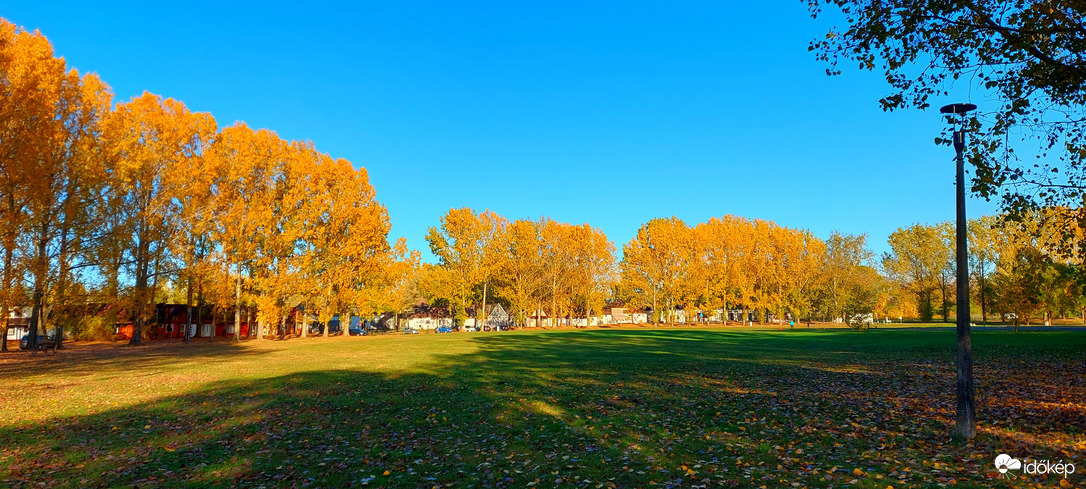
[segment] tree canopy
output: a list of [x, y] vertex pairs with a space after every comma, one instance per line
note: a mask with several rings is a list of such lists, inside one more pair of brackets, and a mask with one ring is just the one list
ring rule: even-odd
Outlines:
[[[967, 93], [978, 101], [981, 109], [967, 122], [972, 140], [968, 146], [968, 159], [975, 169], [971, 189], [984, 198], [999, 197], [1012, 218], [1021, 218], [1030, 208], [1063, 206], [1077, 209], [1073, 214], [1052, 215], [1051, 225], [1061, 225], [1069, 238], [1075, 234], [1076, 222], [1086, 222], [1086, 216], [1081, 209], [1086, 199], [1086, 4], [1076, 0], [962, 0], [952, 1], [808, 0], [812, 17], [821, 15], [825, 6], [836, 6], [843, 15], [845, 27], [831, 29], [824, 38], [814, 40], [809, 48], [830, 65], [827, 74], [840, 74], [843, 66], [855, 63], [861, 70], [881, 71], [892, 90], [879, 101], [885, 111], [912, 107], [925, 110], [937, 101]], [[936, 142], [950, 144], [945, 134]]]

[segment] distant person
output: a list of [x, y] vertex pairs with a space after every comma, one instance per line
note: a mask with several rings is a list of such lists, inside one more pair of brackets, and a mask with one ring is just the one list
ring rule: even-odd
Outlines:
[[790, 329], [792, 329], [794, 330], [795, 321], [794, 320], [790, 320]]

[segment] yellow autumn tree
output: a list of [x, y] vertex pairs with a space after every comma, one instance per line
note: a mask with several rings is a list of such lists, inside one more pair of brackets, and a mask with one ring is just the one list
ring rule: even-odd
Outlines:
[[569, 287], [573, 280], [571, 270], [571, 258], [572, 254], [571, 237], [571, 230], [568, 224], [557, 222], [549, 218], [545, 217], [540, 220], [539, 231], [546, 297], [550, 304], [548, 314], [551, 327], [558, 327], [558, 319], [572, 302]]
[[919, 315], [922, 321], [931, 321], [934, 314], [933, 301], [940, 286], [940, 278], [953, 257], [952, 248], [948, 247], [944, 235], [938, 225], [918, 224], [900, 229], [891, 234], [888, 241], [891, 249], [882, 259], [883, 268], [897, 285], [910, 293], [915, 297]]
[[808, 231], [780, 227], [774, 233], [776, 253], [773, 261], [779, 268], [777, 290], [777, 316], [783, 318], [785, 312], [791, 313], [793, 322], [805, 317], [810, 318], [817, 290], [818, 281], [824, 262], [826, 250], [826, 244]]
[[[406, 245], [402, 242], [390, 247], [387, 235], [391, 227], [385, 207], [375, 200], [375, 192], [364, 169], [356, 169], [346, 159], [333, 160], [325, 155], [320, 155], [318, 169], [313, 173], [321, 176], [318, 181], [322, 187], [319, 192], [315, 192], [304, 215], [313, 225], [309, 238], [313, 247], [311, 265], [317, 289], [323, 295], [321, 319], [325, 325], [337, 313], [345, 333], [352, 311], [362, 316], [370, 316], [388, 301], [386, 295], [401, 275], [399, 265], [407, 259]], [[328, 335], [329, 328], [324, 327], [324, 335]]]
[[[45, 326], [44, 315], [47, 299], [58, 305], [63, 305], [73, 281], [72, 264], [83, 254], [84, 240], [92, 227], [93, 196], [104, 179], [101, 154], [101, 118], [109, 109], [111, 94], [108, 87], [94, 74], [81, 75], [74, 69], [67, 69], [64, 59], [54, 57], [51, 44], [38, 33], [29, 33], [6, 25], [2, 29], [8, 37], [14, 29], [14, 40], [3, 47], [11, 71], [4, 73], [10, 85], [14, 117], [7, 122], [15, 125], [14, 131], [27, 139], [11, 142], [18, 147], [8, 153], [18, 159], [14, 164], [28, 165], [21, 186], [27, 199], [21, 203], [23, 237], [26, 241], [26, 273], [29, 277], [31, 294], [30, 347], [34, 349], [39, 328]], [[21, 207], [8, 201], [8, 209]]]
[[[662, 319], [670, 322], [670, 316], [681, 285], [686, 279], [691, 267], [693, 245], [691, 230], [683, 221], [675, 217], [653, 219], [641, 227], [635, 237], [623, 247], [622, 278], [626, 287], [633, 292], [638, 301], [653, 308], [653, 323], [659, 323]], [[666, 316], [661, 317], [660, 306], [665, 308]]]
[[[16, 299], [16, 281], [25, 271], [18, 240], [28, 230], [27, 207], [30, 194], [29, 186], [40, 151], [40, 138], [45, 135], [43, 124], [53, 111], [55, 101], [46, 96], [49, 92], [39, 90], [39, 85], [48, 84], [60, 63], [52, 57], [51, 50], [42, 36], [29, 34], [0, 18], [0, 73], [4, 74], [5, 81], [4, 90], [0, 90], [0, 194], [0, 244], [3, 248], [3, 269], [0, 287], [0, 337], [6, 338], [10, 311]], [[7, 351], [7, 343], [0, 341], [0, 351]]]
[[571, 265], [571, 284], [573, 295], [580, 301], [587, 325], [591, 325], [591, 318], [597, 313], [602, 314], [602, 309], [611, 292], [611, 286], [616, 282], [615, 263], [615, 246], [602, 231], [587, 224], [571, 227], [569, 234]]
[[142, 96], [118, 105], [109, 117], [106, 130], [110, 162], [115, 165], [122, 192], [119, 211], [127, 222], [125, 228], [131, 231], [128, 254], [132, 264], [135, 323], [131, 343], [139, 344], [141, 340], [141, 326], [151, 317], [155, 292], [161, 269], [169, 258], [169, 247], [179, 226], [182, 201], [168, 191], [170, 187], [167, 177], [181, 168], [190, 169], [201, 157], [217, 127], [210, 114], [190, 112], [181, 102], [145, 92]]
[[243, 268], [253, 266], [259, 241], [252, 238], [262, 234], [261, 230], [274, 221], [275, 179], [281, 174], [289, 156], [288, 144], [271, 131], [265, 129], [253, 130], [242, 122], [221, 130], [209, 152], [217, 172], [214, 187], [215, 208], [212, 233], [226, 262], [222, 278], [233, 283], [234, 338], [239, 340], [242, 308], [242, 291], [245, 274]]
[[469, 208], [452, 209], [441, 218], [440, 227], [430, 227], [426, 237], [434, 255], [439, 258], [441, 265], [449, 272], [448, 290], [444, 290], [441, 295], [448, 298], [457, 324], [461, 325], [466, 317], [475, 285], [487, 282], [492, 273], [493, 266], [491, 257], [495, 249], [492, 244], [494, 237], [501, 233], [492, 230], [504, 224], [504, 219], [489, 210], [478, 213]]
[[[215, 166], [217, 160], [208, 156], [208, 147], [211, 142], [206, 133], [195, 141], [197, 145], [185, 165], [172, 165], [166, 168], [164, 192], [173, 202], [177, 209], [173, 226], [172, 240], [170, 244], [171, 253], [177, 266], [179, 279], [184, 283], [187, 322], [198, 327], [202, 322], [200, 307], [203, 284], [207, 281], [214, 266], [210, 259], [213, 243], [211, 233], [214, 229], [215, 208], [214, 203], [216, 176], [219, 172]], [[183, 342], [190, 342], [192, 332], [187, 327], [183, 333]], [[103, 258], [111, 255], [103, 252]], [[193, 320], [195, 316], [201, 316], [198, 320]], [[194, 305], [197, 312], [194, 316]]]
[[412, 310], [414, 306], [424, 299], [425, 295], [423, 281], [425, 276], [420, 261], [421, 257], [418, 251], [406, 249], [406, 240], [400, 238], [395, 247], [395, 255], [403, 258], [394, 261], [385, 268], [387, 285], [384, 289], [376, 309], [388, 311], [392, 311], [394, 315], [394, 326], [397, 330], [401, 329], [401, 314]]
[[502, 285], [498, 288], [497, 295], [508, 301], [511, 307], [511, 313], [514, 324], [524, 327], [533, 310], [538, 308], [544, 281], [544, 260], [539, 221], [515, 220], [507, 226], [501, 240], [501, 252], [498, 271], [498, 276]]
[[703, 303], [710, 309], [718, 308], [725, 312], [732, 305], [738, 305], [741, 293], [743, 278], [741, 262], [745, 257], [744, 251], [749, 245], [749, 222], [744, 219], [729, 215], [718, 218], [715, 217], [704, 223], [699, 223], [694, 229], [697, 260], [696, 268], [700, 269], [696, 275], [704, 284]]

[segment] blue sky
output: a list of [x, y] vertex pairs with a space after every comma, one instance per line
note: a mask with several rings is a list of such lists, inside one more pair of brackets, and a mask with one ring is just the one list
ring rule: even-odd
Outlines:
[[[451, 207], [489, 208], [511, 219], [547, 216], [560, 221], [598, 226], [621, 248], [648, 219], [674, 215], [692, 224], [725, 214], [772, 220], [785, 226], [809, 229], [823, 239], [836, 229], [849, 234], [868, 233], [872, 250], [887, 251], [886, 237], [896, 229], [917, 222], [931, 223], [954, 219], [953, 150], [932, 144], [944, 125], [936, 110], [883, 113], [876, 103], [887, 87], [879, 75], [846, 68], [843, 76], [831, 77], [807, 49], [810, 40], [825, 34], [833, 19], [810, 19], [804, 1], [775, 1], [590, 4], [586, 2], [375, 2], [279, 4], [199, 1], [177, 3], [21, 2], [0, 7], [0, 16], [28, 29], [42, 31], [74, 68], [98, 72], [122, 100], [147, 91], [182, 100], [193, 110], [211, 112], [222, 127], [238, 121], [273, 130], [286, 139], [311, 139], [320, 150], [366, 168], [393, 223], [391, 239], [401, 236], [432, 261], [423, 235]], [[995, 212], [996, 204], [973, 199], [968, 203], [970, 217]]]

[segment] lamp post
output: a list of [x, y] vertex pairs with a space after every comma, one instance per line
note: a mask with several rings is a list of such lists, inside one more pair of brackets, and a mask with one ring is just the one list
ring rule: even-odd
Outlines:
[[954, 437], [960, 439], [973, 439], [976, 434], [975, 401], [972, 362], [969, 291], [967, 261], [968, 257], [967, 245], [965, 201], [964, 162], [965, 135], [964, 124], [964, 114], [977, 108], [974, 104], [958, 103], [945, 106], [940, 109], [941, 113], [961, 116], [961, 127], [953, 133], [953, 144], [956, 151], [956, 255], [957, 289], [957, 374], [956, 389], [957, 393], [956, 414], [956, 423], [953, 433]]

